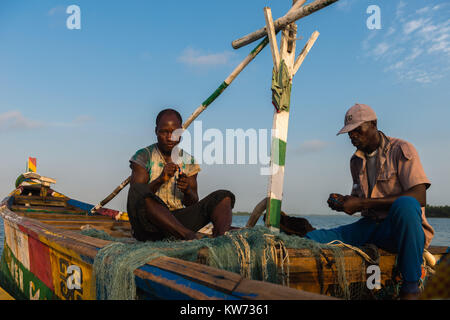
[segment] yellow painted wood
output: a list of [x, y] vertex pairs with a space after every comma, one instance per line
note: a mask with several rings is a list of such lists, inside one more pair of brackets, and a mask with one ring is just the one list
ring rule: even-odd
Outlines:
[[[50, 247], [50, 257], [54, 290], [55, 294], [60, 298], [66, 300], [95, 300], [95, 284], [92, 265], [82, 261], [79, 257], [66, 255]], [[80, 288], [69, 288], [70, 284], [73, 283], [70, 278], [78, 277], [80, 280]], [[74, 274], [79, 271], [74, 271], [74, 269], [79, 270], [80, 274]]]
[[15, 300], [12, 296], [7, 293], [4, 289], [0, 287], [0, 300]]

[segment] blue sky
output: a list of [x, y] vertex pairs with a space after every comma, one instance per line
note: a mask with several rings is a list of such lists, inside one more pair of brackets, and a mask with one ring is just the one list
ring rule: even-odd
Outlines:
[[[235, 51], [231, 46], [231, 41], [264, 26], [263, 6], [271, 7], [274, 18], [282, 16], [290, 7], [290, 0], [214, 1], [201, 0], [191, 1], [49, 1], [2, 0], [0, 4], [0, 145], [2, 152], [0, 168], [0, 194], [5, 195], [12, 190], [16, 177], [25, 170], [27, 156], [37, 157], [38, 173], [58, 179], [56, 189], [77, 199], [93, 203], [100, 201], [131, 173], [127, 161], [135, 151], [154, 142], [154, 122], [157, 112], [165, 107], [176, 107], [185, 119], [226, 77], [255, 45], [250, 45]], [[292, 214], [328, 214], [326, 199], [330, 192], [348, 193], [351, 186], [349, 160], [354, 150], [347, 136], [335, 136], [341, 127], [346, 110], [356, 102], [368, 104], [377, 112], [379, 128], [389, 135], [413, 142], [419, 152], [424, 168], [432, 183], [428, 193], [428, 203], [436, 205], [449, 204], [448, 183], [450, 179], [450, 107], [450, 3], [446, 1], [391, 1], [340, 0], [335, 4], [299, 21], [299, 52], [313, 31], [319, 30], [320, 36], [294, 79], [291, 103], [283, 209]], [[270, 51], [267, 47], [200, 117], [204, 129], [271, 128], [273, 112], [270, 89], [272, 62]], [[268, 177], [259, 175], [260, 165], [203, 165], [198, 179], [201, 198], [217, 188], [229, 189], [237, 195], [236, 210], [250, 211], [267, 193]], [[81, 8], [81, 30], [68, 30], [66, 8], [74, 3]], [[379, 5], [382, 29], [369, 30], [365, 24], [370, 15], [366, 11], [369, 5]], [[125, 210], [127, 188], [109, 206]]]

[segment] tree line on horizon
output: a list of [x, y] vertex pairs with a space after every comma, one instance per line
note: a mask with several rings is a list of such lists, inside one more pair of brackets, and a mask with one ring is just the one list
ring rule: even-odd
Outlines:
[[426, 205], [426, 209], [425, 207], [427, 217], [441, 217], [450, 218], [450, 206], [447, 205], [443, 206], [436, 206]]

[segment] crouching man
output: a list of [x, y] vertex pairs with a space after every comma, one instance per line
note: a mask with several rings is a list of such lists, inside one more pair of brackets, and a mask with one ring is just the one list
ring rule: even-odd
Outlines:
[[[232, 214], [232, 208], [234, 207], [235, 197], [230, 191], [220, 190], [213, 192], [199, 201], [197, 190], [197, 175], [200, 169], [193, 157], [177, 146], [181, 140], [172, 140], [172, 135], [176, 129], [182, 129], [182, 118], [176, 110], [170, 109], [164, 109], [157, 115], [155, 132], [158, 142], [145, 148], [138, 150], [130, 160], [130, 166], [132, 170], [127, 205], [127, 209], [134, 237], [140, 241], [155, 241], [170, 237], [187, 240], [197, 239], [203, 236], [197, 231], [210, 222], [214, 223], [213, 236], [218, 236], [222, 235], [231, 228]], [[177, 156], [181, 162], [172, 159], [173, 154]]]

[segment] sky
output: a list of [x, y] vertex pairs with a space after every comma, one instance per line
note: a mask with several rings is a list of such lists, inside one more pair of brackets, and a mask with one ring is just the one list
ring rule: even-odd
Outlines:
[[[167, 1], [1, 0], [0, 7], [0, 194], [6, 196], [14, 187], [15, 180], [25, 169], [28, 156], [37, 157], [37, 173], [57, 179], [54, 189], [76, 199], [95, 204], [104, 198], [131, 173], [128, 160], [139, 149], [155, 142], [154, 125], [157, 112], [166, 107], [177, 108], [185, 120], [254, 48], [256, 42], [235, 51], [230, 42], [266, 25], [262, 8], [269, 6], [275, 19], [285, 14], [292, 4], [290, 0]], [[387, 1], [342, 0], [298, 21], [297, 53], [316, 29], [320, 36], [293, 80], [282, 210], [295, 215], [332, 214], [325, 201], [331, 192], [349, 194], [352, 185], [348, 161], [355, 150], [346, 135], [335, 136], [343, 124], [345, 112], [356, 102], [370, 105], [378, 114], [378, 126], [385, 134], [412, 142], [418, 151], [424, 168], [432, 184], [426, 196], [430, 205], [449, 205], [450, 157], [450, 3], [446, 1], [391, 0]], [[216, 129], [225, 134], [226, 129], [271, 129], [274, 109], [271, 102], [272, 57], [268, 46], [255, 59], [199, 118], [203, 130]], [[198, 177], [200, 198], [217, 189], [230, 189], [237, 197], [235, 211], [250, 211], [267, 193], [269, 177], [260, 174], [261, 164], [203, 164]], [[80, 7], [80, 29], [68, 29], [67, 21], [73, 14], [65, 12], [71, 4]], [[107, 207], [126, 210], [127, 186]], [[374, 4], [380, 11], [369, 10]], [[376, 17], [379, 25], [373, 28]]]

